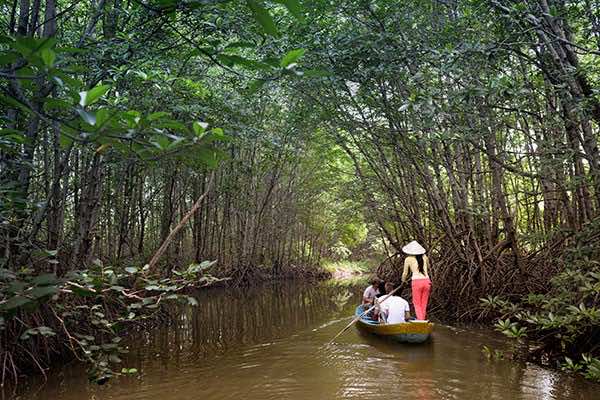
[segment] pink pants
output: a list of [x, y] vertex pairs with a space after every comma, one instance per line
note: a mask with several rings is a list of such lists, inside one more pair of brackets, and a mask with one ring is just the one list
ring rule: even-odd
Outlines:
[[431, 281], [427, 278], [420, 279], [412, 279], [412, 298], [414, 306], [417, 319], [422, 320], [426, 320], [426, 313], [431, 286]]

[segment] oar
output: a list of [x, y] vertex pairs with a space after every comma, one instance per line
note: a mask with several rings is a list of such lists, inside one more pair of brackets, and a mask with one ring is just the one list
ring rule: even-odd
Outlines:
[[[335, 340], [336, 339], [346, 331], [355, 323], [365, 315], [375, 308], [378, 304], [375, 304], [372, 306], [366, 311], [361, 314], [355, 318], [328, 343], [332, 344]], [[385, 295], [379, 303], [380, 304], [384, 302], [386, 300], [403, 286], [401, 285], [396, 288], [396, 289], [392, 290], [389, 294]]]

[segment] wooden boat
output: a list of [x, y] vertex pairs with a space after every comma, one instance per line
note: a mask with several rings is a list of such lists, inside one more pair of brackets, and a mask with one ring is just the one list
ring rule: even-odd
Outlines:
[[[379, 322], [363, 316], [355, 323], [361, 331], [390, 339], [395, 341], [409, 343], [422, 343], [430, 339], [434, 324], [428, 321], [412, 321], [396, 324], [380, 324]], [[357, 317], [365, 311], [361, 305], [356, 308], [355, 315]]]

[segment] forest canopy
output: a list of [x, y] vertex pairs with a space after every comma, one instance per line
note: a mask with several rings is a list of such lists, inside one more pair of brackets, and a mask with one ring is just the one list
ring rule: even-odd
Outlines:
[[[374, 257], [382, 261], [377, 273], [398, 281], [401, 245], [415, 238], [426, 245], [433, 258], [434, 307], [449, 318], [502, 317], [499, 329], [516, 338], [544, 339], [542, 348], [546, 353], [577, 360], [571, 368], [594, 376], [594, 359], [578, 357], [584, 351], [598, 357], [600, 261], [600, 156], [598, 146], [600, 115], [600, 7], [594, 0], [301, 1], [97, 0], [86, 2], [55, 0], [0, 1], [0, 238], [2, 350], [0, 358], [18, 369], [46, 362], [69, 347], [94, 365], [94, 378], [110, 377], [118, 346], [99, 349], [98, 343], [119, 339], [117, 325], [153, 315], [162, 299], [196, 284], [205, 285], [226, 277], [235, 285], [276, 277], [323, 276], [323, 260]], [[53, 349], [40, 362], [34, 349], [49, 343]], [[104, 336], [93, 337], [85, 330], [102, 326]], [[142, 287], [147, 300], [131, 299]], [[86, 311], [71, 313], [75, 303]], [[24, 350], [14, 357], [10, 347]]]

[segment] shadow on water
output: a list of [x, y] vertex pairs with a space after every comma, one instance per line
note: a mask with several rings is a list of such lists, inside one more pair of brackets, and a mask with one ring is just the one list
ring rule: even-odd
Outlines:
[[350, 320], [362, 288], [329, 284], [304, 284], [285, 282], [255, 288], [236, 290], [205, 290], [198, 293], [199, 308], [178, 308], [173, 324], [132, 337], [124, 366], [141, 371], [137, 376], [114, 379], [102, 388], [86, 382], [85, 370], [78, 364], [71, 364], [52, 374], [46, 383], [33, 379], [20, 395], [20, 399], [154, 399], [165, 400], [188, 399], [317, 399], [398, 397], [423, 400], [436, 399], [598, 399], [599, 387], [587, 382], [533, 366], [485, 359], [480, 351], [483, 344], [496, 348], [506, 348], [506, 342], [489, 331], [440, 325], [435, 328], [433, 340], [423, 345], [399, 344], [351, 329], [331, 345], [325, 345]]
[[382, 337], [362, 331], [357, 329], [356, 335], [361, 338], [363, 342], [375, 349], [384, 354], [391, 354], [395, 355], [402, 352], [417, 360], [420, 358], [428, 358], [432, 356], [434, 347], [433, 344], [433, 339], [427, 341], [427, 342], [419, 344], [409, 343], [399, 343], [399, 342], [389, 338]]

